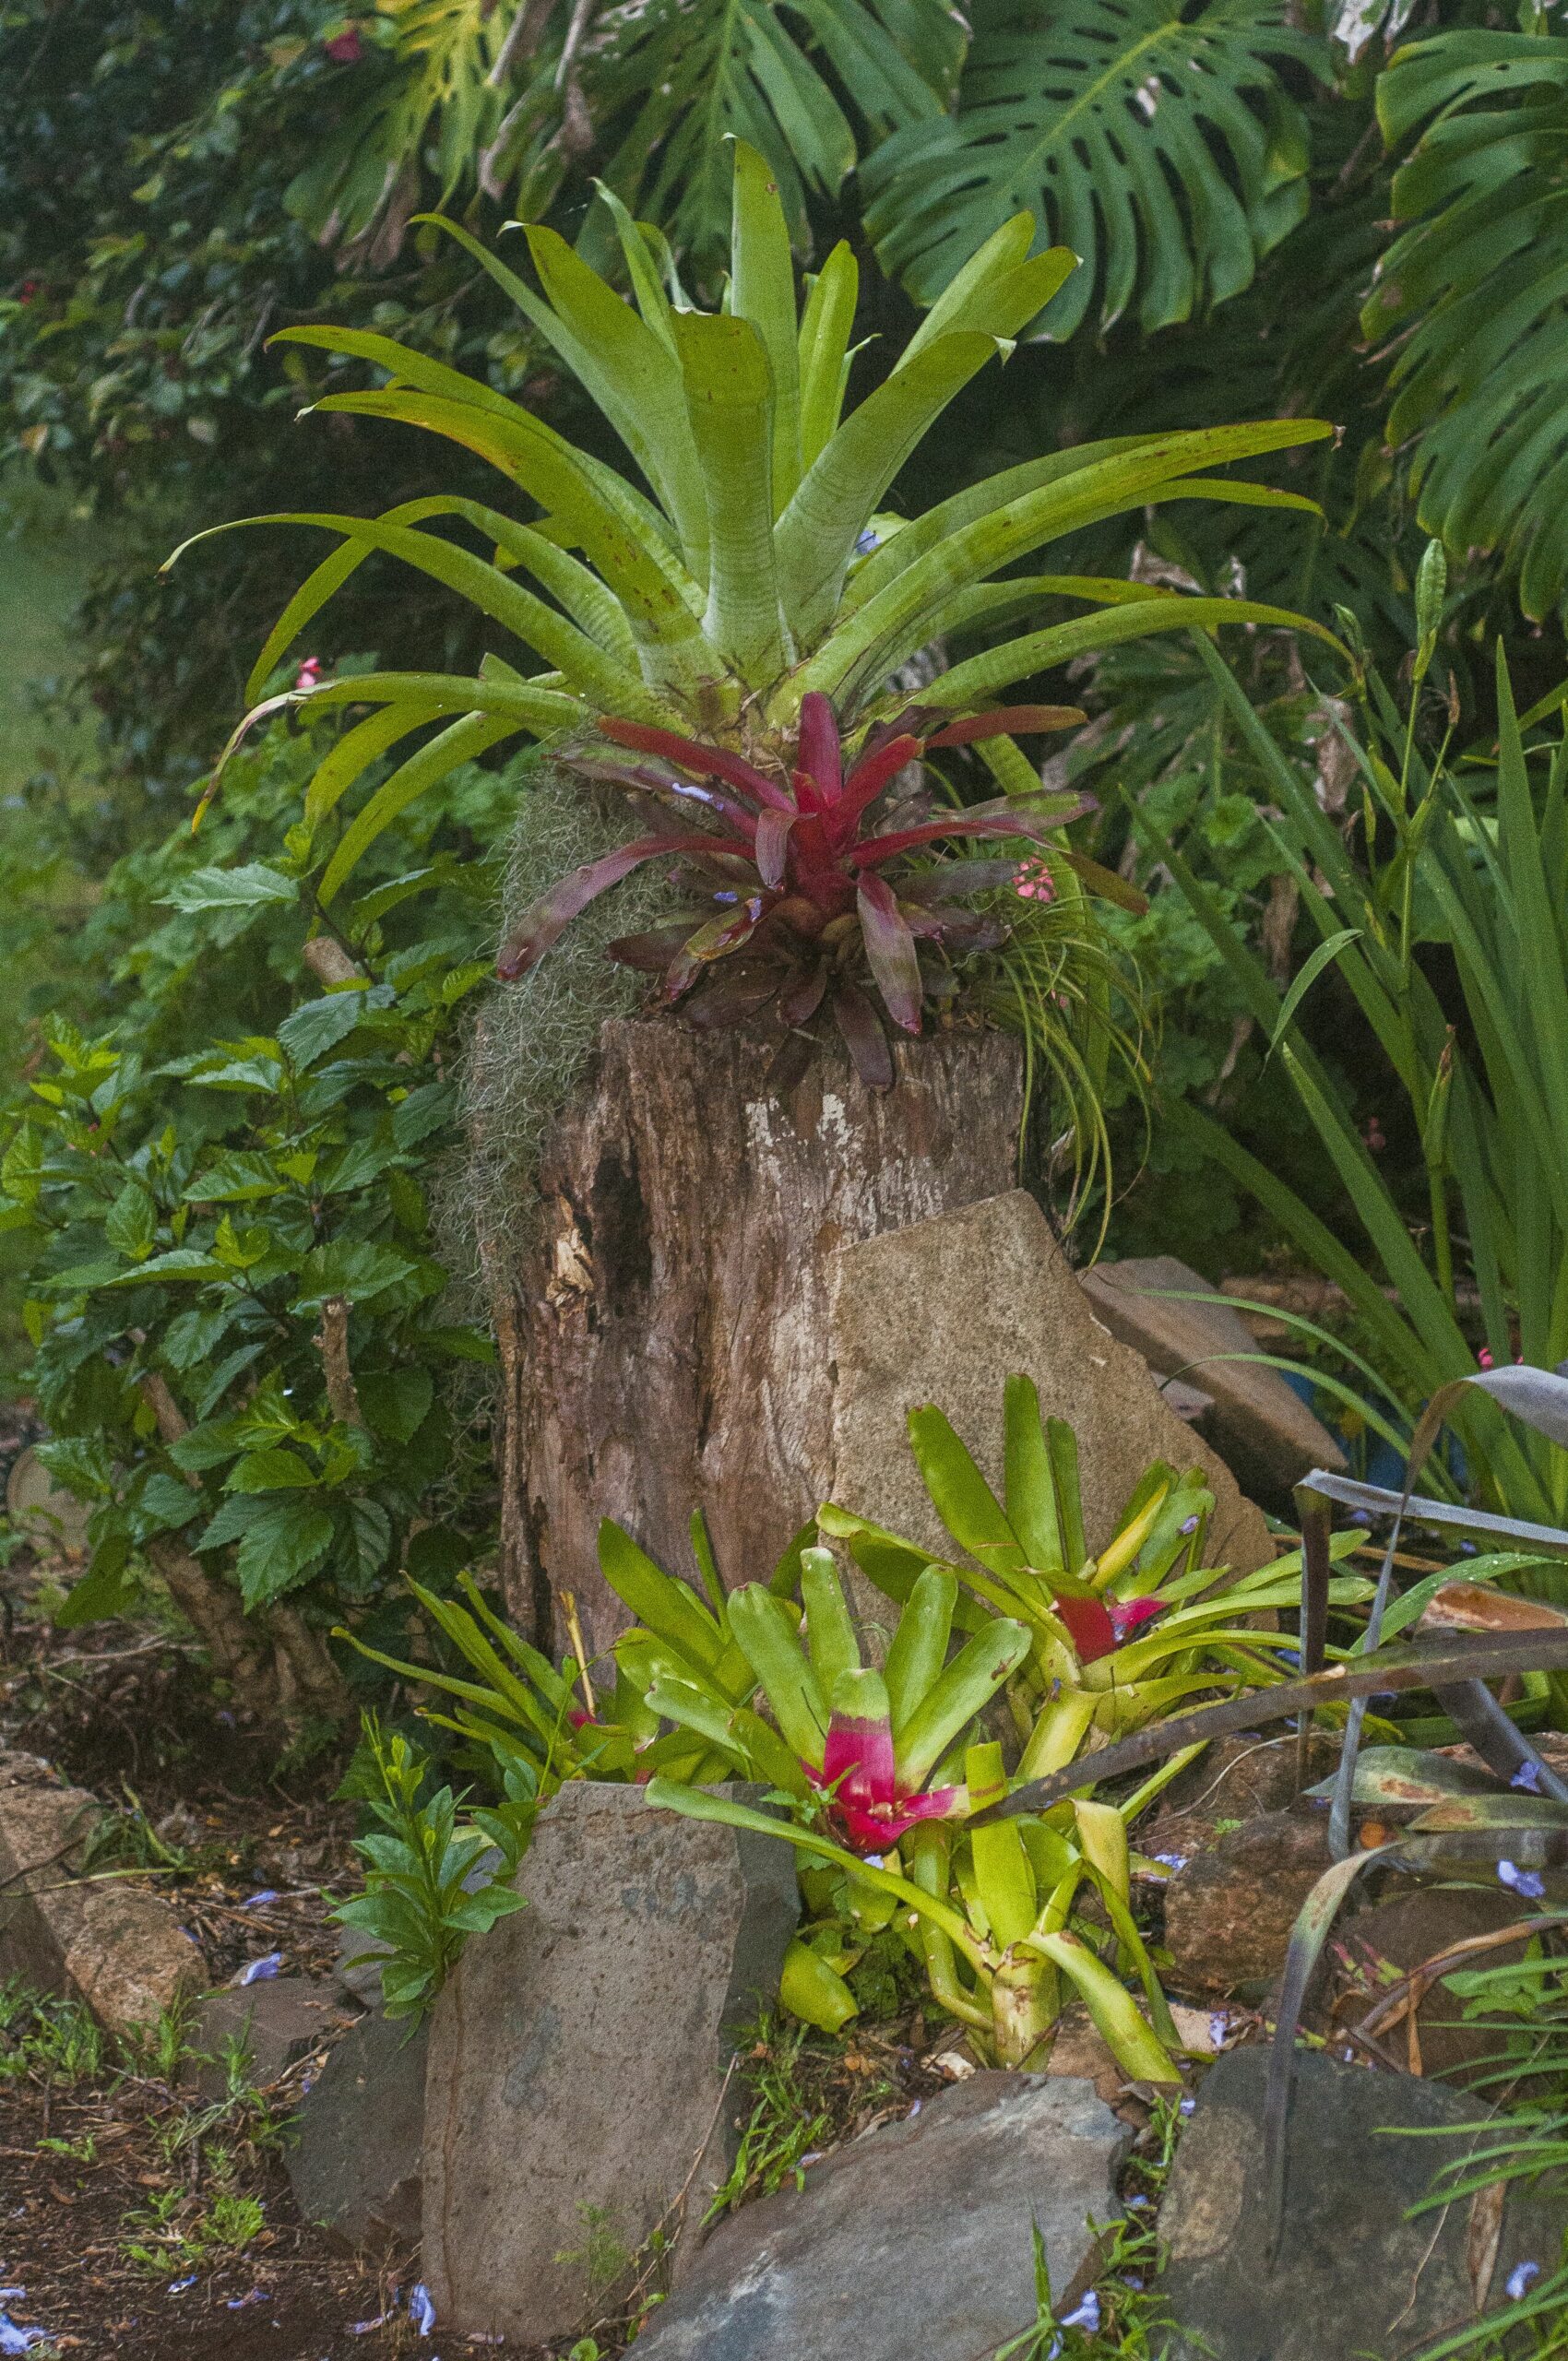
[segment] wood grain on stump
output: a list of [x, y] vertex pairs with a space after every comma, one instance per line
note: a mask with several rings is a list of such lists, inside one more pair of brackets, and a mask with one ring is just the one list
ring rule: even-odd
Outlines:
[[[596, 1070], [559, 1117], [540, 1163], [543, 1233], [526, 1248], [499, 1323], [517, 1323], [504, 1403], [504, 1583], [512, 1616], [542, 1638], [564, 1590], [574, 1595], [590, 1652], [600, 1652], [629, 1619], [597, 1572], [596, 1537], [600, 1517], [614, 1517], [660, 1562], [690, 1573], [689, 1516], [701, 1504], [728, 1583], [762, 1576], [826, 1496], [833, 1467], [833, 1377], [828, 1359], [828, 1271], [834, 1249], [993, 1195], [1014, 1185], [1022, 1101], [1021, 1053], [1011, 1036], [958, 1030], [897, 1047], [898, 1086], [885, 1095], [868, 1090], [831, 1048], [782, 1100], [766, 1085], [772, 1045], [738, 1035], [707, 1036], [669, 1019], [612, 1019], [603, 1029]], [[919, 1306], [910, 1306], [909, 1353], [919, 1353]]]

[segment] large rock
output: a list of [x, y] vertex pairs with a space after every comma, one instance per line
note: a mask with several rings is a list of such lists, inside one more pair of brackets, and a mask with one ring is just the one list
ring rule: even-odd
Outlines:
[[325, 2067], [302, 2101], [287, 2161], [290, 2180], [303, 2218], [325, 2227], [337, 2242], [359, 2249], [418, 2238], [421, 2220], [421, 2179], [428, 2027], [388, 2019], [378, 2011], [357, 2023], [331, 2051]]
[[1058, 2309], [1072, 2301], [1093, 2274], [1099, 2256], [1095, 2230], [1120, 2212], [1114, 2174], [1132, 2135], [1086, 2082], [981, 2070], [906, 2118], [854, 2141], [809, 2171], [804, 2185], [747, 2206], [714, 2231], [675, 2292], [637, 2342], [638, 2361], [977, 2361], [1036, 2323], [1033, 2232], [1039, 2225]]
[[583, 2257], [590, 2245], [636, 2253], [657, 2229], [671, 2239], [685, 2219], [699, 2221], [731, 2164], [744, 2107], [728, 2077], [736, 2029], [775, 1997], [799, 1904], [790, 1845], [652, 1809], [639, 1789], [574, 1782], [542, 1812], [517, 1881], [529, 1905], [468, 1944], [433, 2013], [427, 2074], [422, 2261], [439, 2319], [457, 2334], [499, 2334], [528, 2345], [568, 2339], [584, 2325], [598, 2296]]
[[[1281, 1973], [1288, 1939], [1302, 1904], [1330, 1863], [1327, 1805], [1307, 1804], [1289, 1810], [1261, 1814], [1227, 1832], [1176, 1869], [1165, 1890], [1165, 1939], [1171, 1956], [1171, 1977], [1178, 1989], [1254, 1998]], [[1140, 1841], [1153, 1850], [1153, 1838]]]
[[[1472, 2097], [1410, 2077], [1341, 2065], [1319, 2054], [1299, 2055], [1289, 2131], [1286, 2231], [1271, 2270], [1262, 2124], [1268, 2050], [1254, 2047], [1225, 2054], [1207, 2075], [1181, 2142], [1158, 2224], [1169, 2260], [1158, 2293], [1179, 2333], [1162, 2351], [1170, 2361], [1360, 2361], [1362, 2356], [1412, 2354], [1473, 2319], [1489, 2296], [1500, 2302], [1509, 2272], [1523, 2260], [1554, 2267], [1568, 2208], [1562, 2198], [1510, 2198], [1495, 2249], [1487, 2233], [1492, 2193], [1406, 2219], [1442, 2165], [1489, 2142]], [[1459, 2128], [1454, 2138], [1398, 2136]]]
[[[1369, 1909], [1343, 1915], [1336, 1928], [1338, 1945], [1359, 1974], [1354, 1986], [1346, 1978], [1338, 1994], [1330, 1989], [1308, 2020], [1315, 2028], [1341, 2030], [1367, 2016], [1392, 1983], [1415, 1975], [1416, 2007], [1386, 2023], [1381, 2036], [1384, 2051], [1414, 2071], [1455, 2082], [1484, 2082], [1498, 2063], [1499, 2037], [1494, 2026], [1465, 2022], [1465, 2001], [1446, 1987], [1445, 1974], [1479, 1968], [1504, 1968], [1523, 1958], [1528, 1937], [1506, 1938], [1533, 1910], [1500, 1887], [1427, 1885], [1390, 1895]], [[1455, 1946], [1467, 1943], [1485, 1946], [1448, 1959], [1446, 1970], [1438, 1965]], [[1433, 1963], [1431, 1977], [1417, 1973]]]
[[[945, 1412], [986, 1474], [1001, 1489], [1004, 1380], [1018, 1370], [1035, 1379], [1044, 1414], [1070, 1421], [1077, 1436], [1087, 1539], [1091, 1549], [1105, 1542], [1145, 1466], [1156, 1457], [1202, 1469], [1216, 1496], [1208, 1555], [1240, 1572], [1252, 1572], [1277, 1554], [1261, 1513], [1242, 1497], [1226, 1465], [1166, 1406], [1142, 1357], [1115, 1340], [1096, 1318], [1039, 1208], [1024, 1191], [1014, 1192], [842, 1248], [837, 1256], [828, 1349], [837, 1370], [832, 1497], [836, 1503], [944, 1553], [952, 1552], [906, 1442], [907, 1412], [930, 1401]], [[885, 1617], [887, 1604], [861, 1582], [858, 1597], [864, 1612]]]
[[77, 1875], [102, 1807], [86, 1791], [61, 1786], [37, 1758], [0, 1751], [0, 1976], [15, 1973], [38, 1988], [82, 1999], [102, 2024], [117, 2034], [152, 2023], [205, 1976], [200, 1952], [164, 1901], [121, 1880], [89, 1880]]
[[[1348, 1463], [1334, 1436], [1260, 1354], [1260, 1347], [1238, 1311], [1202, 1277], [1175, 1257], [1158, 1256], [1097, 1264], [1080, 1281], [1102, 1323], [1121, 1341], [1137, 1350], [1159, 1378], [1190, 1381], [1212, 1397], [1213, 1408], [1205, 1428], [1241, 1481], [1265, 1492], [1283, 1493], [1314, 1467], [1340, 1472]], [[1194, 1293], [1206, 1298], [1202, 1303], [1181, 1299]]]

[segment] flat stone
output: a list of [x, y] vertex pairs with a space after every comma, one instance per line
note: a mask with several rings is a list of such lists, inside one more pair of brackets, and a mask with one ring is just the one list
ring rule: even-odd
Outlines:
[[[1230, 1733], [1208, 1743], [1203, 1753], [1178, 1774], [1159, 1798], [1160, 1817], [1190, 1814], [1214, 1821], [1244, 1819], [1289, 1808], [1297, 1793], [1297, 1738], [1293, 1730], [1284, 1738], [1256, 1730]], [[1306, 1785], [1311, 1786], [1334, 1774], [1339, 1761], [1340, 1742], [1336, 1733], [1315, 1729], [1310, 1731]]]
[[572, 1782], [540, 1815], [517, 1881], [529, 1905], [468, 1943], [433, 2012], [427, 2072], [422, 2261], [439, 2319], [456, 2334], [500, 2334], [526, 2345], [563, 2343], [580, 2331], [611, 2292], [591, 2283], [585, 2250], [612, 2241], [630, 2257], [658, 2230], [672, 2241], [685, 2219], [699, 2221], [728, 2173], [747, 2107], [728, 2079], [739, 2027], [773, 2000], [799, 1910], [793, 1856], [787, 1843], [653, 1809], [638, 1788]]
[[210, 2103], [221, 2099], [230, 2088], [226, 2047], [236, 2040], [245, 2047], [248, 2078], [258, 2089], [273, 2085], [300, 2058], [337, 2039], [352, 2017], [328, 1981], [303, 1976], [280, 1976], [207, 1994], [197, 2005], [187, 2035], [191, 2077], [198, 2095]]
[[1258, 1815], [1194, 1854], [1165, 1887], [1165, 1940], [1171, 1956], [1171, 1976], [1178, 1989], [1253, 1997], [1280, 1975], [1289, 1937], [1301, 1905], [1330, 1862], [1326, 1803]]
[[1096, 2231], [1120, 2213], [1114, 2177], [1132, 2135], [1086, 2082], [982, 2070], [926, 2103], [918, 2115], [881, 2128], [838, 2150], [807, 2172], [805, 2185], [750, 2204], [719, 2225], [636, 2345], [641, 2361], [979, 2361], [1037, 2321], [1032, 2232], [1039, 2225], [1058, 2310], [1072, 2303], [1095, 2272], [1099, 2254]]
[[[1091, 1549], [1108, 1540], [1134, 1487], [1150, 1460], [1199, 1468], [1216, 1495], [1208, 1548], [1213, 1562], [1247, 1573], [1277, 1554], [1260, 1511], [1243, 1498], [1224, 1462], [1164, 1403], [1145, 1361], [1100, 1324], [1034, 1199], [1016, 1190], [922, 1223], [842, 1247], [835, 1259], [828, 1349], [836, 1369], [833, 1501], [944, 1554], [953, 1552], [907, 1446], [909, 1410], [929, 1401], [944, 1409], [989, 1479], [1001, 1488], [1004, 1380], [1019, 1370], [1034, 1378], [1044, 1414], [1070, 1421], [1077, 1438], [1087, 1533]], [[888, 1603], [852, 1570], [849, 1578], [863, 1619], [886, 1620]]]
[[204, 1977], [201, 1954], [166, 1902], [123, 1880], [90, 1880], [78, 1876], [89, 1839], [102, 1816], [101, 1806], [89, 1792], [63, 1786], [38, 1758], [0, 1751], [0, 1975], [18, 1975], [37, 1989], [78, 1997], [107, 2029], [118, 2034], [151, 2024]]
[[324, 2226], [336, 2242], [357, 2250], [419, 2237], [421, 2223], [421, 2181], [428, 2025], [387, 2019], [378, 2011], [357, 2023], [333, 2048], [323, 2070], [303, 2099], [286, 2164], [291, 2187], [303, 2219]]
[[[1486, 2142], [1473, 2098], [1410, 2076], [1372, 2071], [1303, 2051], [1298, 2058], [1289, 2133], [1286, 2233], [1271, 2271], [1262, 2125], [1269, 2051], [1252, 2047], [1225, 2054], [1207, 2074], [1180, 2142], [1158, 2225], [1168, 2260], [1158, 2294], [1177, 2330], [1165, 2361], [1364, 2361], [1364, 2356], [1412, 2354], [1471, 2320], [1520, 2260], [1553, 2267], [1568, 2210], [1563, 2196], [1510, 2196], [1490, 2269], [1486, 2193], [1407, 2221], [1406, 2211], [1426, 2195], [1440, 2166]], [[1467, 2126], [1454, 2139], [1396, 2136]], [[1472, 2226], [1482, 2285], [1471, 2280]]]
[[[1098, 1264], [1079, 1280], [1099, 1318], [1122, 1342], [1136, 1349], [1158, 1377], [1195, 1384], [1214, 1399], [1210, 1437], [1242, 1483], [1277, 1496], [1314, 1468], [1341, 1472], [1347, 1464], [1340, 1444], [1277, 1370], [1268, 1366], [1246, 1323], [1221, 1294], [1178, 1258], [1161, 1256]], [[1180, 1299], [1194, 1293], [1204, 1297], [1202, 1303]]]

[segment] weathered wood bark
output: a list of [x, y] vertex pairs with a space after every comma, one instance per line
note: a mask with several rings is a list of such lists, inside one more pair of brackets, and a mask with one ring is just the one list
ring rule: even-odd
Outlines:
[[898, 1086], [885, 1096], [865, 1089], [842, 1054], [827, 1049], [783, 1101], [768, 1094], [769, 1045], [735, 1035], [708, 1037], [669, 1020], [613, 1019], [604, 1026], [597, 1069], [557, 1121], [540, 1167], [546, 1221], [495, 1311], [510, 1344], [503, 1397], [504, 1578], [509, 1609], [523, 1628], [563, 1643], [562, 1594], [572, 1594], [591, 1651], [600, 1652], [628, 1619], [597, 1571], [596, 1536], [600, 1517], [614, 1517], [659, 1561], [690, 1572], [689, 1515], [700, 1504], [729, 1582], [762, 1575], [821, 1501], [831, 1477], [833, 1388], [827, 1345], [827, 1265], [833, 1249], [988, 1197], [1015, 1185], [1023, 1083], [1017, 1043], [998, 1034], [959, 1030], [898, 1048]]

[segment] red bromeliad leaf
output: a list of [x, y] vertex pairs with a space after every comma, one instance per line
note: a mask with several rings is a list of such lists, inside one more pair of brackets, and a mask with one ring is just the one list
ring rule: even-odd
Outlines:
[[826, 962], [819, 961], [816, 966], [787, 985], [778, 999], [778, 1010], [783, 1022], [791, 1028], [802, 1026], [814, 1015], [821, 1003], [827, 984], [828, 971]]
[[723, 820], [732, 833], [750, 843], [754, 836], [756, 820], [750, 809], [718, 790], [645, 765], [635, 766], [584, 757], [573, 757], [570, 767], [576, 777], [632, 789], [698, 803]]
[[833, 1016], [848, 1047], [857, 1072], [869, 1087], [885, 1091], [893, 1086], [894, 1072], [890, 1048], [872, 1003], [858, 986], [845, 979], [836, 984], [832, 1003]]
[[975, 742], [1004, 734], [1016, 736], [1042, 733], [1082, 724], [1087, 718], [1080, 708], [1046, 706], [1018, 706], [969, 716], [949, 725], [927, 740], [927, 745], [939, 748]]
[[719, 1030], [746, 1021], [756, 1014], [775, 995], [778, 986], [778, 967], [754, 961], [735, 961], [731, 968], [720, 970], [695, 993], [686, 1012], [686, 1020], [699, 1030]]
[[1087, 1664], [1112, 1652], [1119, 1643], [1111, 1613], [1099, 1597], [1072, 1598], [1057, 1596], [1053, 1601], [1053, 1611], [1066, 1629], [1081, 1663]]
[[840, 845], [848, 839], [854, 822], [907, 764], [919, 758], [922, 751], [921, 741], [908, 735], [897, 737], [879, 747], [875, 753], [863, 756], [845, 779], [842, 795], [832, 813], [832, 839]]
[[770, 890], [778, 890], [785, 884], [790, 836], [796, 824], [797, 814], [770, 809], [762, 814], [756, 824], [755, 841], [755, 859], [762, 884]]
[[861, 877], [857, 896], [861, 931], [871, 971], [891, 1016], [907, 1032], [917, 1035], [921, 1028], [923, 991], [914, 938], [887, 882], [872, 872]]
[[709, 839], [658, 836], [640, 838], [575, 870], [553, 885], [529, 908], [504, 944], [496, 961], [496, 974], [502, 980], [512, 981], [532, 967], [578, 913], [600, 894], [648, 859], [679, 851], [708, 851]]
[[873, 837], [849, 848], [845, 858], [856, 869], [877, 866], [909, 848], [955, 836], [1039, 838], [1067, 818], [1075, 817], [1090, 805], [1082, 802], [1067, 813], [1042, 813], [1030, 809], [1028, 802], [1023, 799], [1001, 811], [995, 805], [955, 810], [948, 814], [916, 826]]
[[853, 1849], [862, 1855], [885, 1852], [916, 1822], [929, 1818], [951, 1816], [963, 1806], [962, 1790], [951, 1786], [921, 1794], [900, 1794], [897, 1777], [890, 1722], [835, 1714], [826, 1738], [822, 1772], [806, 1765], [808, 1778], [830, 1795], [828, 1813]]
[[1164, 1603], [1156, 1597], [1145, 1596], [1126, 1601], [1112, 1600], [1109, 1604], [1109, 1609], [1118, 1646], [1123, 1644], [1146, 1624], [1164, 1611]]
[[599, 730], [612, 742], [659, 756], [702, 777], [719, 777], [771, 808], [790, 810], [789, 798], [778, 785], [737, 754], [683, 738], [671, 731], [608, 716], [598, 723]]
[[837, 802], [842, 790], [842, 756], [838, 726], [828, 698], [814, 691], [802, 698], [797, 758], [800, 766], [819, 791], [820, 807]]

